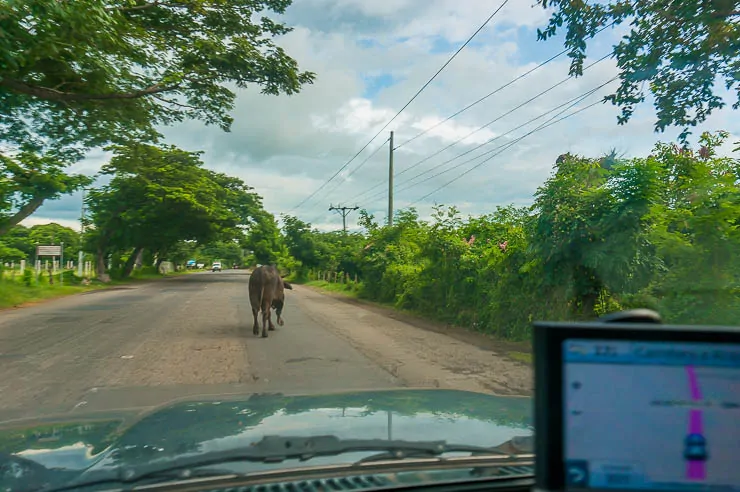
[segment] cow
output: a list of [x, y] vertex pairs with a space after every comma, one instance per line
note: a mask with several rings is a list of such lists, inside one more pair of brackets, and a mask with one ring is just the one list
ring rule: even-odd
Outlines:
[[284, 322], [281, 316], [285, 301], [284, 289], [292, 290], [292, 286], [287, 282], [282, 279], [276, 267], [273, 265], [266, 266], [260, 265], [251, 273], [249, 281], [249, 297], [253, 315], [254, 322], [253, 327], [253, 334], [258, 336], [259, 332], [258, 313], [262, 310], [262, 338], [268, 337], [268, 330], [274, 330], [275, 328], [272, 322], [271, 315], [271, 307], [276, 310], [278, 325], [283, 326]]

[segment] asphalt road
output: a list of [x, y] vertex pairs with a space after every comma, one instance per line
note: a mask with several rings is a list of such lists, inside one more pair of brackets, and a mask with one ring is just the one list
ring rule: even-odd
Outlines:
[[178, 398], [229, 394], [242, 395], [258, 392], [313, 393], [401, 387], [441, 387], [504, 394], [527, 394], [531, 389], [531, 370], [486, 349], [399, 321], [387, 313], [349, 303], [300, 285], [286, 292], [285, 323], [265, 339], [252, 334], [252, 318], [247, 289], [248, 275], [245, 271], [230, 270], [180, 276], [142, 284], [86, 293], [0, 313], [0, 422], [22, 418], [157, 406]]
[[180, 276], [143, 285], [92, 292], [0, 314], [0, 416], [0, 420], [43, 414], [155, 405], [175, 397], [238, 392], [313, 391], [398, 387], [396, 379], [340, 338], [323, 329], [295, 303], [285, 306], [285, 327], [279, 327], [266, 339], [254, 337], [247, 291], [247, 274], [241, 270]]

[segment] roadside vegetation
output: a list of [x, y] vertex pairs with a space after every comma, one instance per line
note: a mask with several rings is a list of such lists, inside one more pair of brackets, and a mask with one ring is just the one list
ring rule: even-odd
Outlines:
[[443, 322], [461, 326], [509, 340], [528, 340], [533, 319], [587, 319], [616, 310], [645, 307], [657, 310], [666, 322], [736, 324], [740, 314], [740, 159], [716, 156], [716, 149], [727, 140], [727, 133], [704, 134], [697, 149], [659, 142], [648, 157], [621, 160], [613, 153], [598, 160], [563, 154], [555, 164], [552, 176], [538, 189], [532, 207], [500, 207], [490, 214], [465, 218], [453, 207], [438, 207], [431, 221], [421, 220], [414, 209], [399, 211], [392, 227], [382, 226], [363, 211], [360, 222], [365, 232], [348, 234], [319, 232], [294, 217], [284, 217], [285, 242], [296, 263], [291, 268], [292, 277], [326, 288], [356, 293], [361, 298], [392, 305]]

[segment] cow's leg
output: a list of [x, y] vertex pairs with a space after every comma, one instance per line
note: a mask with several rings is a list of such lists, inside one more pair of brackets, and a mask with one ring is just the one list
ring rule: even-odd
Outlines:
[[267, 322], [263, 328], [262, 337], [268, 337], [267, 330], [273, 331], [276, 329], [275, 328], [272, 321], [272, 314], [271, 309], [268, 305], [266, 312], [267, 313], [266, 318]]
[[271, 312], [270, 305], [271, 304], [267, 303], [267, 307], [263, 306], [262, 310], [263, 314], [262, 318], [263, 318], [262, 335], [263, 339], [268, 337], [268, 321], [271, 326], [272, 323], [270, 318]]
[[259, 332], [258, 313], [258, 309], [252, 308], [253, 318], [253, 334], [258, 336]]

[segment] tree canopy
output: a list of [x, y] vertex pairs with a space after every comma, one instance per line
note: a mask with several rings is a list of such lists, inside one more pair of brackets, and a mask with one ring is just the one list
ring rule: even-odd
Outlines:
[[192, 118], [229, 130], [236, 88], [258, 86], [267, 94], [293, 94], [315, 79], [313, 73], [299, 70], [297, 63], [273, 42], [272, 38], [290, 32], [290, 28], [270, 18], [269, 13], [284, 13], [291, 0], [180, 0], [174, 1], [100, 0], [77, 0], [71, 3], [52, 0], [30, 0], [22, 2], [3, 2], [0, 10], [0, 85], [0, 133], [7, 144], [26, 149], [52, 149], [70, 156], [86, 148], [127, 140], [152, 141], [157, 135], [155, 125], [172, 123]]
[[58, 245], [64, 242], [64, 258], [77, 260], [77, 255], [80, 249], [80, 232], [56, 223], [45, 224], [35, 225], [29, 228], [19, 225], [14, 226], [0, 240], [0, 261], [10, 262], [8, 261], [32, 260], [34, 256], [36, 245]]
[[156, 143], [161, 136], [156, 127], [193, 119], [230, 131], [236, 89], [259, 86], [264, 94], [295, 94], [316, 78], [312, 72], [300, 70], [296, 62], [273, 39], [292, 30], [269, 16], [284, 13], [291, 0], [179, 0], [175, 1], [115, 0], [30, 0], [21, 2], [0, 2], [0, 191], [0, 237], [47, 201], [90, 184], [90, 178], [65, 173], [69, 165], [82, 157], [91, 148], [130, 143]]
[[11, 228], [29, 216], [39, 208], [45, 200], [58, 198], [62, 195], [73, 191], [92, 182], [90, 178], [83, 175], [69, 174], [65, 172], [66, 163], [51, 155], [41, 155], [28, 151], [23, 151], [12, 157], [0, 153], [0, 238]]
[[655, 130], [663, 132], [668, 126], [675, 125], [684, 128], [682, 139], [688, 135], [688, 128], [704, 122], [711, 112], [727, 104], [718, 92], [718, 84], [735, 93], [737, 98], [732, 107], [737, 110], [740, 106], [740, 0], [715, 0], [697, 1], [675, 0], [612, 0], [595, 2], [586, 0], [537, 0], [542, 7], [554, 10], [547, 27], [538, 31], [538, 39], [545, 40], [555, 37], [563, 27], [565, 31], [564, 43], [571, 61], [570, 73], [577, 76], [582, 74], [588, 41], [602, 28], [611, 25], [629, 24], [629, 31], [613, 49], [620, 72], [621, 85], [606, 99], [622, 109], [617, 122], [624, 124], [631, 118], [637, 105], [645, 100], [645, 87], [654, 96], [657, 115]]
[[146, 249], [162, 260], [175, 251], [181, 241], [194, 241], [198, 243], [240, 239], [244, 234], [239, 226], [249, 226], [249, 220], [260, 221], [264, 215], [260, 198], [242, 180], [213, 172], [202, 167], [199, 153], [187, 152], [172, 146], [157, 146], [145, 144], [112, 147], [115, 156], [103, 168], [102, 173], [113, 177], [109, 184], [91, 191], [87, 199], [90, 213], [89, 219], [88, 246], [98, 255], [98, 272], [105, 272], [104, 258], [113, 253], [134, 249], [131, 258]]

